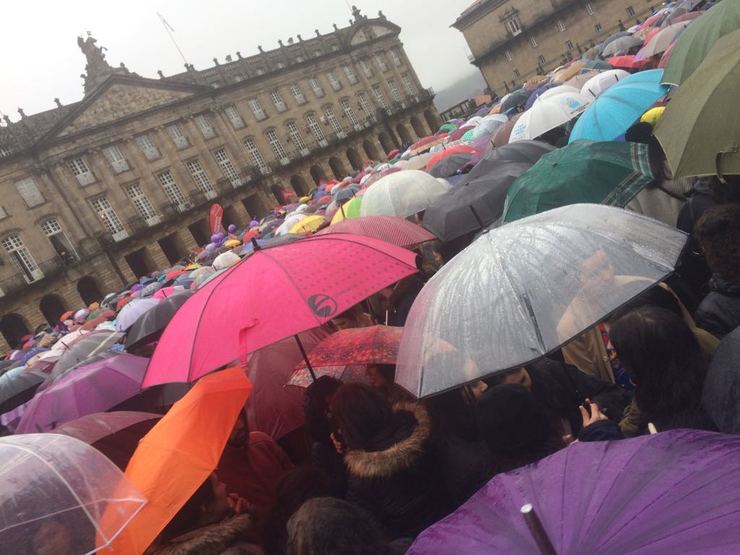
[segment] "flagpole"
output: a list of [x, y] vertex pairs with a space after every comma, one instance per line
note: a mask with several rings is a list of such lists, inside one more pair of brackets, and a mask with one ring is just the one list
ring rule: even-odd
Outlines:
[[176, 41], [172, 33], [174, 30], [171, 26], [159, 12], [156, 12], [161, 21], [173, 44], [182, 58], [187, 68], [189, 63]]

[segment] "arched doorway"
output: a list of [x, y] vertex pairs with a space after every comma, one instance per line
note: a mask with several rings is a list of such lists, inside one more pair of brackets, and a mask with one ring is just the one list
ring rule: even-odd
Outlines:
[[302, 175], [295, 175], [291, 176], [290, 182], [291, 186], [296, 193], [301, 196], [307, 195], [309, 192], [309, 187]]
[[102, 294], [95, 278], [91, 276], [85, 276], [79, 279], [76, 287], [80, 296], [85, 304], [88, 305], [94, 302], [100, 301], [104, 295]]
[[279, 185], [275, 184], [271, 186], [270, 185], [270, 189], [279, 204], [282, 205], [289, 203], [292, 199], [290, 192]]
[[346, 155], [349, 162], [351, 166], [354, 170], [360, 170], [362, 167], [362, 162], [363, 162], [361, 157], [354, 148], [351, 147], [346, 150]]
[[0, 320], [0, 332], [3, 336], [8, 344], [12, 348], [19, 348], [21, 338], [30, 333], [29, 327], [23, 317], [15, 313], [11, 313], [3, 316]]
[[348, 172], [346, 170], [343, 163], [336, 157], [332, 156], [329, 160], [329, 165], [334, 175], [337, 180], [341, 180], [346, 177]]
[[385, 154], [395, 149], [395, 145], [391, 140], [386, 133], [383, 132], [378, 135], [378, 139], [383, 149]]
[[424, 118], [426, 122], [432, 133], [436, 131], [440, 125], [437, 116], [430, 110], [428, 109], [423, 111]]
[[312, 165], [310, 168], [310, 174], [316, 185], [319, 185], [320, 181], [325, 178], [325, 174], [323, 169], [317, 165]]
[[405, 125], [401, 123], [396, 125], [396, 132], [400, 139], [403, 145], [410, 145], [413, 141], [413, 140], [407, 129]]
[[410, 122], [415, 134], [420, 138], [426, 136], [426, 131], [421, 123], [417, 117], [414, 116], [410, 118]]
[[378, 160], [379, 158], [378, 152], [376, 146], [372, 142], [368, 140], [363, 140], [363, 149], [368, 158], [372, 160]]
[[47, 322], [52, 326], [58, 323], [60, 317], [67, 309], [64, 300], [56, 294], [48, 294], [41, 298], [39, 305], [39, 308]]

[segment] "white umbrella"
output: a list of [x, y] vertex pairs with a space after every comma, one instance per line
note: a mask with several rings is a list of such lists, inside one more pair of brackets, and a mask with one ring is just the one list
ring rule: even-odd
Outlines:
[[673, 24], [663, 29], [654, 36], [636, 55], [636, 59], [646, 59], [662, 53], [667, 50], [670, 46], [692, 21], [685, 21]]
[[534, 140], [545, 133], [570, 121], [582, 113], [593, 99], [577, 93], [563, 93], [543, 100], [539, 98], [532, 107], [521, 116], [512, 130], [509, 143], [525, 140]]
[[593, 77], [584, 84], [581, 90], [581, 94], [588, 97], [596, 98], [609, 88], [631, 74], [626, 71], [621, 69], [614, 69], [605, 71]]
[[360, 212], [361, 216], [381, 215], [407, 217], [425, 210], [440, 196], [450, 189], [428, 173], [417, 170], [402, 170], [385, 176], [370, 186], [366, 191], [363, 197]]

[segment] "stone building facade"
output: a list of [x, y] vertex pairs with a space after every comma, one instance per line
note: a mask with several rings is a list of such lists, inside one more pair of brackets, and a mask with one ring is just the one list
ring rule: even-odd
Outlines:
[[243, 224], [284, 202], [287, 194], [303, 195], [323, 178], [341, 178], [360, 168], [365, 160], [383, 158], [385, 152], [434, 132], [439, 124], [431, 91], [423, 88], [404, 51], [399, 35], [401, 29], [382, 14], [370, 19], [355, 9], [348, 26], [307, 39], [293, 37], [275, 49], [244, 58], [239, 54], [200, 72], [190, 65], [181, 74], [154, 79], [142, 77], [122, 66], [112, 67], [92, 37], [77, 40], [87, 59], [83, 100], [34, 115], [21, 114], [21, 120], [0, 126], [0, 350], [17, 344], [19, 337], [41, 325], [56, 322], [62, 312], [100, 299], [105, 293], [122, 289], [146, 273], [172, 265], [210, 237], [208, 209], [216, 201], [224, 207], [224, 224]]
[[579, 58], [583, 52], [614, 33], [629, 27], [653, 13], [661, 3], [657, 0], [477, 0], [463, 12], [452, 26], [462, 32], [471, 50], [470, 62], [479, 68], [492, 93], [502, 95], [534, 75], [545, 73], [570, 60]]

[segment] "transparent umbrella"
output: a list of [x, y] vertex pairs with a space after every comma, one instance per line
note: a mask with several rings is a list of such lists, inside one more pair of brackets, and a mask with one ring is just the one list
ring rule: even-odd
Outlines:
[[440, 196], [449, 189], [435, 178], [425, 172], [417, 170], [403, 170], [383, 177], [368, 188], [364, 195], [360, 209], [361, 216], [381, 215], [407, 217], [425, 210]]
[[430, 279], [414, 302], [405, 325], [398, 356], [396, 381], [414, 395], [422, 397], [441, 392], [486, 376], [523, 366], [559, 347], [605, 318], [625, 303], [670, 274], [686, 240], [686, 235], [672, 227], [625, 210], [599, 205], [575, 204], [544, 212], [485, 232]]
[[83, 553], [93, 553], [107, 546], [131, 520], [147, 501], [124, 477], [121, 471], [109, 460], [94, 448], [75, 438], [56, 434], [26, 434], [0, 438], [0, 544], [4, 553], [55, 553], [61, 555], [77, 555]]

